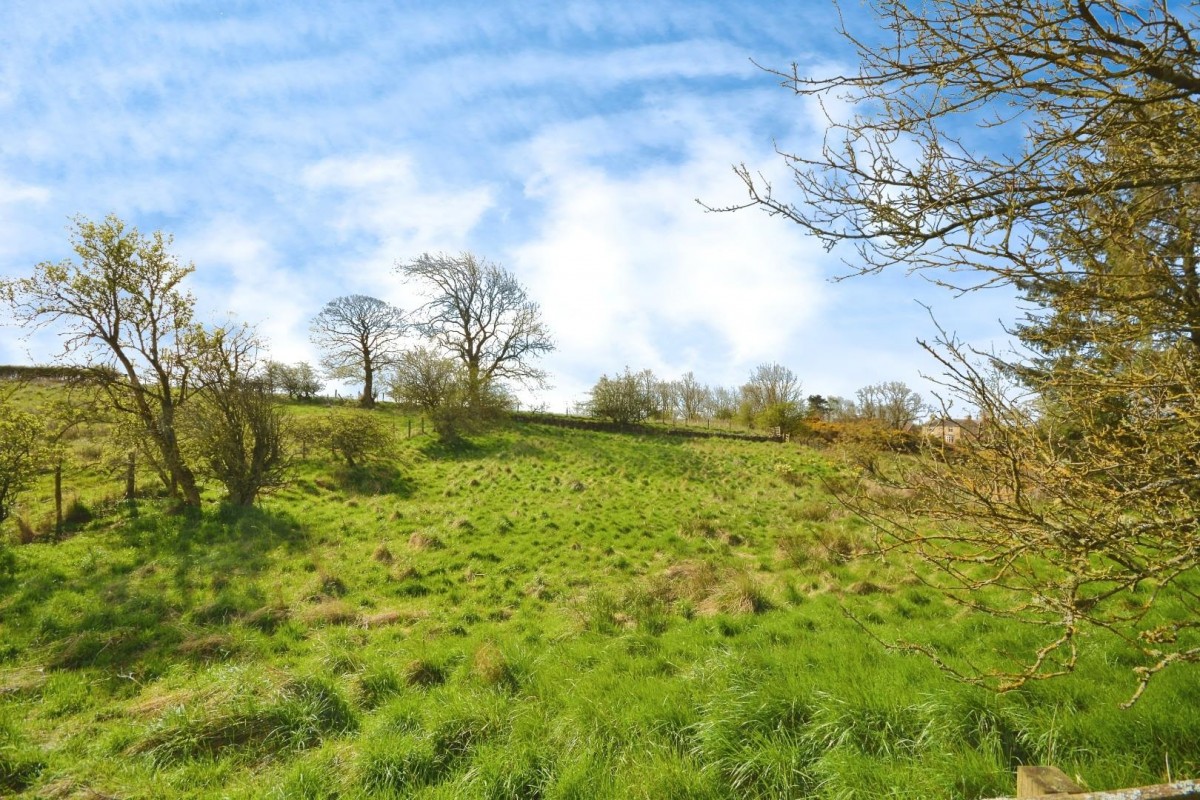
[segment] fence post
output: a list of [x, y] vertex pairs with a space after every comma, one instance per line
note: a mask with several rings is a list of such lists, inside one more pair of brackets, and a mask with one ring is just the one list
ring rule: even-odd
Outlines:
[[61, 538], [63, 531], [63, 513], [62, 490], [62, 463], [60, 459], [55, 463], [54, 476], [55, 524], [55, 536], [56, 540]]
[[134, 452], [130, 451], [127, 458], [125, 495], [125, 499], [132, 501], [135, 497], [136, 489], [135, 456]]

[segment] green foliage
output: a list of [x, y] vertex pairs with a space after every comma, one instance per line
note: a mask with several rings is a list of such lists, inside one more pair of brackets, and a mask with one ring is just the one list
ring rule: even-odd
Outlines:
[[804, 410], [798, 405], [791, 402], [769, 404], [758, 412], [754, 419], [755, 427], [767, 430], [778, 428], [781, 433], [792, 435], [800, 433], [806, 429]]
[[21, 494], [29, 488], [33, 481], [36, 470], [42, 466], [42, 458], [47, 449], [42, 422], [33, 414], [14, 407], [7, 399], [0, 399], [0, 523], [9, 517]]
[[640, 422], [650, 417], [658, 408], [655, 387], [657, 382], [654, 375], [649, 369], [633, 374], [627, 366], [624, 373], [610, 378], [606, 374], [600, 378], [590, 393], [589, 411], [592, 416], [607, 419], [617, 424], [626, 425]]
[[293, 401], [311, 401], [318, 395], [323, 385], [312, 366], [306, 362], [300, 362], [290, 365], [275, 361], [267, 361], [263, 378], [271, 391], [282, 391]]
[[347, 409], [334, 409], [315, 424], [317, 428], [316, 435], [323, 446], [327, 447], [334, 456], [343, 459], [348, 467], [354, 468], [375, 457], [382, 457], [390, 452], [393, 443], [391, 431], [383, 418], [371, 412]]
[[465, 370], [459, 361], [441, 355], [429, 348], [420, 347], [403, 352], [398, 359], [390, 381], [390, 393], [394, 401], [401, 405], [431, 413], [448, 406], [464, 405], [467, 392], [467, 378]]
[[[1118, 711], [1130, 649], [1106, 648], [1107, 661], [1060, 683], [997, 696], [949, 680], [925, 661], [882, 650], [843, 610], [884, 640], [934, 635], [940, 652], [990, 667], [1034, 640], [1022, 630], [961, 612], [919, 583], [913, 562], [861, 559], [872, 533], [834, 502], [823, 486], [856, 473], [824, 453], [789, 444], [651, 435], [633, 437], [519, 422], [490, 429], [462, 448], [445, 448], [415, 434], [367, 465], [405, 473], [405, 491], [376, 495], [339, 478], [344, 469], [319, 453], [298, 463], [296, 479], [252, 508], [215, 508], [178, 516], [154, 499], [119, 505], [88, 500], [98, 520], [71, 538], [22, 546], [0, 604], [0, 766], [20, 775], [16, 796], [63, 793], [167, 797], [682, 797], [879, 796], [902, 784], [921, 796], [992, 796], [1010, 793], [1016, 763], [1053, 762], [1098, 788], [1149, 783], [1162, 777], [1165, 753], [1177, 775], [1200, 770], [1200, 722], [1177, 711], [1200, 702], [1194, 681], [1166, 674], [1131, 712]], [[287, 408], [299, 421], [323, 422], [341, 411], [305, 404]]]
[[260, 493], [282, 485], [287, 467], [285, 416], [266, 381], [253, 373], [259, 344], [245, 327], [215, 330], [197, 335], [194, 379], [201, 389], [181, 413], [180, 426], [187, 438], [186, 445], [199, 472], [225, 486], [227, 502], [243, 506], [252, 505]]
[[181, 285], [195, 267], [181, 264], [168, 249], [172, 239], [158, 231], [146, 237], [113, 215], [98, 223], [80, 217], [75, 220], [71, 244], [80, 261], [37, 264], [31, 277], [0, 282], [0, 291], [19, 321], [36, 326], [59, 324], [64, 330], [66, 355], [82, 357], [88, 377], [105, 391], [112, 407], [136, 422], [139, 434], [161, 467], [165, 486], [185, 504], [198, 507], [200, 498], [194, 474], [182, 455], [176, 424], [177, 409], [186, 401], [192, 350], [198, 328], [193, 321], [194, 299]]

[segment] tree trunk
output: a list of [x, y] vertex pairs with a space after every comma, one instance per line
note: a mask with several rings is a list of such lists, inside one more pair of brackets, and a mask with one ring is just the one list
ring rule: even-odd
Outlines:
[[373, 383], [373, 366], [368, 359], [364, 364], [364, 381], [363, 392], [359, 403], [360, 407], [367, 409], [374, 408], [375, 402]]

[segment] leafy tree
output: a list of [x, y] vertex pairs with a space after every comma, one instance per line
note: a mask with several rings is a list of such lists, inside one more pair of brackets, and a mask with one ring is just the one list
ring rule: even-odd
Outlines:
[[535, 359], [553, 350], [554, 345], [541, 318], [540, 310], [513, 275], [497, 264], [464, 252], [457, 256], [425, 253], [409, 262], [397, 264], [397, 269], [406, 279], [420, 282], [432, 290], [432, 297], [420, 311], [416, 327], [422, 334], [461, 362], [465, 371], [469, 408], [480, 408], [486, 405], [489, 385], [509, 381], [529, 386], [544, 386], [546, 374], [532, 364]]
[[394, 363], [408, 326], [404, 313], [400, 309], [374, 297], [356, 294], [336, 298], [328, 302], [310, 324], [312, 340], [322, 351], [321, 364], [331, 378], [350, 380], [364, 384], [359, 403], [362, 408], [373, 408], [376, 399], [375, 376], [382, 370]]
[[21, 494], [29, 488], [42, 461], [45, 445], [42, 425], [36, 416], [20, 409], [7, 400], [0, 400], [0, 523], [9, 517]]
[[71, 242], [79, 261], [36, 264], [32, 277], [0, 281], [0, 291], [19, 321], [31, 326], [61, 325], [65, 330], [63, 359], [80, 358], [74, 368], [102, 389], [112, 407], [131, 418], [158, 462], [165, 485], [184, 505], [199, 506], [200, 496], [195, 475], [185, 460], [177, 432], [177, 412], [194, 390], [191, 373], [198, 326], [193, 323], [194, 298], [180, 286], [193, 267], [181, 264], [168, 250], [171, 239], [158, 231], [145, 237], [113, 215], [99, 223], [76, 217]]
[[858, 400], [857, 409], [861, 418], [875, 421], [893, 430], [903, 430], [910, 427], [917, 422], [925, 407], [921, 396], [901, 381], [888, 381], [874, 384], [859, 389], [856, 394]]
[[742, 402], [738, 413], [749, 426], [772, 427], [781, 426], [789, 432], [802, 417], [803, 403], [802, 384], [791, 370], [777, 363], [765, 363], [756, 367], [752, 372], [747, 383], [741, 387]]
[[806, 403], [806, 413], [808, 417], [812, 419], [823, 420], [827, 419], [830, 412], [830, 403], [823, 395], [816, 394], [807, 396]]
[[839, 396], [829, 396], [825, 398], [826, 406], [825, 414], [823, 418], [828, 421], [837, 422], [844, 422], [853, 420], [858, 418], [858, 411], [853, 401]]
[[312, 366], [306, 362], [300, 362], [290, 365], [275, 361], [268, 361], [262, 377], [271, 391], [283, 391], [291, 400], [306, 401], [314, 399], [322, 388], [322, 384]]
[[455, 442], [464, 434], [475, 430], [489, 418], [511, 407], [511, 399], [494, 384], [487, 384], [477, 397], [475, 408], [469, 406], [468, 380], [462, 364], [456, 359], [440, 355], [431, 349], [422, 347], [407, 351], [401, 356], [391, 380], [391, 394], [397, 402], [408, 407], [417, 408], [429, 415], [442, 442]]
[[422, 347], [406, 351], [399, 358], [390, 380], [390, 394], [397, 403], [431, 413], [444, 406], [458, 402], [465, 395], [465, 377], [461, 363], [452, 358], [443, 356], [428, 348]]
[[390, 431], [379, 417], [362, 410], [339, 409], [333, 411], [319, 423], [319, 438], [335, 457], [341, 457], [352, 470], [374, 457], [382, 455], [390, 450], [392, 443]]
[[593, 416], [608, 419], [615, 423], [624, 425], [638, 423], [650, 417], [658, 410], [657, 381], [652, 371], [646, 369], [634, 374], [627, 366], [624, 373], [610, 378], [606, 375], [602, 376], [591, 391], [590, 411]]
[[264, 377], [255, 374], [258, 343], [247, 328], [236, 326], [205, 332], [197, 348], [196, 378], [202, 389], [187, 406], [182, 419], [187, 441], [203, 474], [216, 480], [225, 487], [228, 503], [241, 506], [251, 506], [262, 492], [283, 484], [289, 463], [285, 449], [286, 423], [283, 411], [276, 402]]
[[[897, 478], [899, 506], [863, 505], [896, 545], [925, 558], [949, 595], [982, 610], [1030, 622], [1048, 633], [1032, 657], [994, 676], [965, 671], [965, 678], [1011, 686], [1072, 670], [1086, 634], [1117, 635], [1141, 651], [1134, 700], [1165, 667], [1200, 660], [1200, 601], [1187, 582], [1200, 565], [1200, 461], [1200, 224], [1200, 151], [1194, 140], [1200, 125], [1200, 20], [1191, 8], [1174, 13], [1167, 3], [939, 0], [925, 4], [878, 0], [873, 5], [889, 33], [884, 42], [842, 31], [859, 52], [858, 72], [819, 78], [779, 73], [802, 96], [841, 95], [859, 112], [834, 123], [821, 154], [787, 156], [802, 202], [789, 203], [743, 166], [738, 168], [754, 205], [798, 223], [832, 246], [843, 242], [855, 248], [856, 271], [871, 272], [902, 264], [959, 290], [1013, 286], [1030, 310], [1015, 332], [1026, 349], [1007, 357], [976, 353], [943, 333], [927, 347], [945, 368], [944, 397], [980, 409], [980, 435], [951, 461], [930, 457]], [[908, 521], [915, 515], [943, 522], [945, 535], [932, 538]], [[996, 385], [996, 372], [1019, 379], [1014, 389]], [[972, 128], [985, 126], [990, 147], [982, 147]]]

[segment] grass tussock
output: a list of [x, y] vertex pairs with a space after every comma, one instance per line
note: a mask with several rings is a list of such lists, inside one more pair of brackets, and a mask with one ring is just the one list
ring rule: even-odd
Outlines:
[[233, 636], [223, 633], [210, 633], [192, 634], [178, 644], [176, 649], [179, 654], [187, 658], [200, 661], [207, 661], [224, 660], [236, 654], [239, 646]]
[[404, 678], [407, 685], [414, 687], [431, 687], [443, 684], [447, 678], [447, 671], [443, 665], [429, 659], [421, 658], [409, 662], [404, 669]]
[[408, 546], [413, 550], [418, 552], [444, 549], [445, 545], [441, 538], [435, 534], [424, 531], [415, 531], [410, 536], [408, 540]]
[[328, 737], [346, 733], [358, 728], [357, 717], [336, 686], [324, 679], [312, 677], [291, 680], [262, 692], [236, 685], [211, 693], [200, 701], [171, 709], [154, 723], [131, 749], [133, 754], [145, 754], [160, 767], [201, 758], [214, 758], [233, 750], [245, 757], [260, 758], [294, 752], [315, 746]]
[[298, 615], [299, 619], [309, 626], [341, 625], [354, 624], [360, 620], [357, 610], [348, 603], [340, 599], [325, 599], [303, 608]]
[[[1200, 718], [1178, 711], [1200, 706], [1200, 690], [1187, 673], [1166, 671], [1131, 712], [1119, 711], [1138, 652], [1115, 646], [1073, 676], [997, 696], [949, 681], [926, 661], [886, 652], [840, 611], [844, 609], [886, 641], [927, 641], [952, 663], [996, 667], [1002, 654], [1035, 651], [1039, 639], [1018, 627], [948, 606], [912, 564], [864, 559], [870, 532], [828, 493], [831, 481], [858, 482], [859, 471], [795, 444], [616, 434], [524, 423], [494, 429], [453, 447], [440, 447], [398, 418], [394, 460], [353, 481], [316, 446], [297, 458], [297, 479], [256, 507], [174, 515], [153, 493], [154, 474], [140, 472], [137, 503], [114, 503], [113, 471], [81, 469], [66, 476], [68, 488], [96, 517], [68, 537], [0, 549], [0, 744], [0, 796], [235, 797], [737, 798], [892, 796], [971, 798], [1012, 794], [1015, 764], [1054, 763], [1098, 789], [1152, 783], [1166, 775], [1200, 775]], [[51, 519], [45, 480], [27, 494], [29, 519]], [[321, 419], [328, 409], [311, 403], [287, 408], [297, 418]]]

